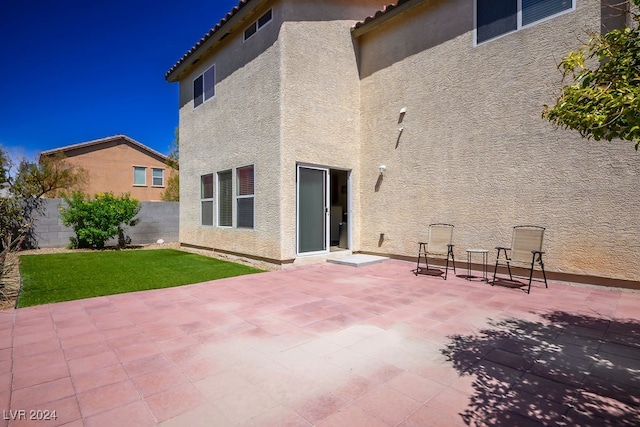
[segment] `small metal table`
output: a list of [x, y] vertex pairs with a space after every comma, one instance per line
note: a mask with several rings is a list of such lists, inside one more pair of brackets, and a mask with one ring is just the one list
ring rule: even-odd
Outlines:
[[475, 278], [480, 278], [471, 274], [471, 262], [472, 254], [482, 254], [482, 280], [488, 283], [487, 273], [488, 253], [489, 251], [485, 249], [477, 249], [474, 248], [470, 249], [466, 249], [467, 255], [467, 274], [465, 278], [468, 280]]

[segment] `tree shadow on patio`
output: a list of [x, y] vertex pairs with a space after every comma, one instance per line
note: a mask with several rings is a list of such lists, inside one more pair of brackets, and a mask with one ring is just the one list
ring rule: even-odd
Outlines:
[[540, 321], [513, 319], [491, 322], [491, 327], [481, 331], [476, 335], [456, 335], [442, 352], [462, 375], [473, 375], [473, 392], [469, 406], [460, 416], [467, 425], [482, 425], [533, 426], [537, 425], [596, 426], [640, 426], [640, 333], [640, 323], [633, 321], [613, 321], [601, 318], [569, 314], [562, 311], [542, 315]]

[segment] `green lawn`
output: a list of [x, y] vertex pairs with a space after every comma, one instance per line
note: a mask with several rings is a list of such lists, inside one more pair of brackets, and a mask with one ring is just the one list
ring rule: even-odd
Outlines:
[[136, 250], [85, 252], [20, 256], [20, 270], [23, 284], [19, 299], [19, 307], [23, 307], [107, 295], [177, 286], [260, 272], [261, 270], [234, 263], [172, 249]]

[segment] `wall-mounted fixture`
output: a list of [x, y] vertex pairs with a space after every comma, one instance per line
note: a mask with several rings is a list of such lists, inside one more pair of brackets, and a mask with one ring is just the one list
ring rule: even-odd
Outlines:
[[400, 109], [400, 113], [398, 121], [398, 124], [401, 124], [403, 120], [406, 113], [407, 109], [408, 108], [404, 107]]
[[403, 127], [399, 127], [398, 130], [399, 133], [401, 133], [405, 130], [404, 129]]
[[383, 174], [386, 170], [386, 165], [380, 165], [378, 169], [379, 169], [380, 174]]

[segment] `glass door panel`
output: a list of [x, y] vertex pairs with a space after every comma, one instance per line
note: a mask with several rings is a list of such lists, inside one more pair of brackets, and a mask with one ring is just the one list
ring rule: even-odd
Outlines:
[[298, 166], [298, 253], [323, 252], [327, 250], [327, 217], [328, 213], [327, 202], [327, 182], [328, 170], [324, 169], [313, 168]]

